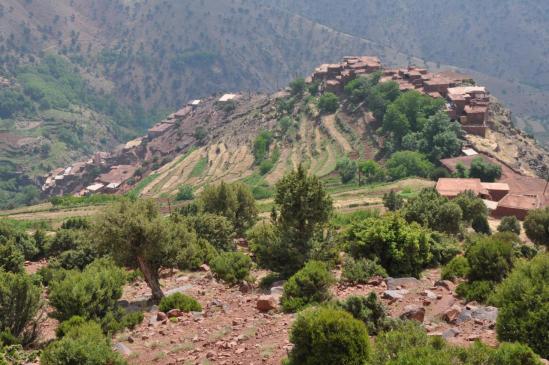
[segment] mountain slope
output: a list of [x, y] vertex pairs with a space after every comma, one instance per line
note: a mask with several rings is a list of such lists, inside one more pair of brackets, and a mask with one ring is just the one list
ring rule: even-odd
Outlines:
[[264, 3], [308, 18], [337, 30], [360, 37], [364, 37], [379, 44], [389, 45], [397, 51], [437, 63], [458, 66], [488, 86], [493, 93], [510, 106], [518, 118], [516, 124], [546, 143], [549, 139], [549, 106], [546, 102], [549, 96], [549, 2], [542, 0], [530, 0], [524, 1], [502, 0], [444, 2], [433, 0], [343, 0], [336, 3], [326, 0], [302, 1], [280, 0], [259, 0]]

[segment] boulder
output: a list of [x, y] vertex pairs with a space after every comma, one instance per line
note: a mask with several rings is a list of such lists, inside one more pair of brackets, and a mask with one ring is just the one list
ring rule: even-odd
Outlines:
[[167, 317], [170, 318], [175, 318], [183, 316], [184, 312], [178, 309], [172, 309], [166, 313]]
[[423, 322], [425, 315], [425, 310], [426, 309], [421, 306], [415, 305], [409, 305], [404, 308], [404, 312], [400, 315], [400, 318], [403, 319], [414, 320], [418, 322], [423, 323]]
[[166, 313], [160, 311], [157, 313], [156, 320], [159, 321], [163, 321], [167, 319], [169, 317], [166, 314]]
[[395, 300], [403, 299], [406, 294], [408, 294], [408, 291], [403, 289], [399, 290], [388, 290], [384, 291], [382, 296], [384, 299]]
[[435, 300], [437, 300], [437, 294], [429, 290], [425, 290], [422, 294], [424, 296], [428, 299], [432, 301]]
[[270, 290], [270, 295], [276, 297], [280, 298], [283, 295], [284, 289], [282, 286], [275, 286], [277, 287], [272, 287]]
[[458, 328], [450, 328], [442, 333], [442, 337], [446, 339], [447, 340], [454, 337], [459, 336], [457, 335], [461, 334], [461, 330]]
[[437, 287], [442, 287], [448, 290], [449, 291], [453, 291], [455, 287], [455, 284], [452, 282], [448, 280], [440, 280], [435, 283], [436, 288]]
[[274, 296], [270, 295], [261, 295], [258, 299], [256, 304], [256, 308], [260, 311], [263, 312], [267, 312], [271, 310], [276, 309], [277, 305], [277, 300]]
[[384, 282], [384, 278], [381, 276], [376, 275], [376, 276], [371, 277], [367, 283], [369, 285], [374, 286], [378, 286], [382, 283]]
[[390, 278], [390, 277], [386, 279], [387, 288], [390, 290], [397, 290], [403, 288], [408, 288], [406, 289], [414, 288], [418, 287], [420, 285], [420, 281], [417, 279], [412, 277], [398, 278]]
[[446, 310], [443, 314], [442, 319], [449, 323], [454, 323], [457, 319], [462, 311], [462, 308], [458, 305], [453, 305], [453, 306]]
[[488, 306], [483, 306], [475, 309], [471, 311], [471, 315], [473, 319], [478, 320], [486, 321], [491, 323], [495, 323], [497, 318], [498, 313], [498, 309], [496, 307]]
[[210, 272], [210, 267], [206, 264], [202, 264], [199, 268], [201, 271], [206, 272]]

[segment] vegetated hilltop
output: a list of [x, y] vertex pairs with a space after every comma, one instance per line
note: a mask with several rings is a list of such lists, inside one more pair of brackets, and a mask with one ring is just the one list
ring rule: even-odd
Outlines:
[[[444, 98], [425, 94], [424, 89], [401, 91], [403, 87], [413, 87], [407, 80], [390, 81], [378, 71], [349, 80], [336, 95], [325, 90], [331, 82], [294, 80], [287, 89], [271, 95], [247, 94], [227, 94], [194, 101], [151, 128], [147, 135], [131, 141], [108, 154], [96, 154], [92, 161], [63, 167], [51, 172], [43, 182], [42, 188], [46, 195], [84, 194], [98, 192], [130, 192], [156, 198], [175, 197], [185, 186], [199, 191], [205, 186], [221, 181], [243, 181], [251, 187], [256, 198], [267, 198], [272, 195], [274, 184], [286, 173], [301, 164], [311, 173], [321, 177], [330, 186], [336, 186], [396, 180], [411, 176], [430, 178], [440, 176], [436, 169], [440, 159], [459, 155], [463, 146], [468, 145], [499, 160], [523, 174], [533, 176], [547, 173], [548, 154], [532, 139], [512, 125], [509, 112], [494, 98], [483, 101], [486, 112], [480, 125], [464, 124], [464, 130], [487, 132], [481, 136], [467, 133], [462, 135], [460, 124], [449, 119]], [[413, 68], [402, 72], [435, 80], [441, 77]], [[342, 68], [345, 62], [332, 67]], [[314, 75], [321, 75], [322, 66]], [[386, 68], [384, 74], [395, 72]]]
[[471, 73], [512, 109], [519, 121], [518, 126], [535, 135], [538, 140], [546, 142], [549, 136], [549, 108], [546, 102], [549, 96], [549, 63], [548, 52], [549, 34], [548, 30], [549, 2], [542, 0], [516, 1], [488, 1], [442, 2], [434, 0], [414, 0], [410, 1], [394, 0], [344, 0], [336, 3], [326, 0], [315, 1], [261, 0], [262, 2], [318, 22], [339, 31], [365, 38], [377, 43], [390, 46], [400, 52], [443, 64], [455, 65]]

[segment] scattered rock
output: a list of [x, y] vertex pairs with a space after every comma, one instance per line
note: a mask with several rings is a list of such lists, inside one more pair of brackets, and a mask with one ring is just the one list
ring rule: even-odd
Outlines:
[[277, 306], [277, 302], [274, 296], [270, 295], [263, 295], [258, 298], [256, 305], [257, 309], [262, 312], [267, 312], [276, 308]]
[[401, 319], [415, 320], [416, 321], [422, 323], [424, 319], [425, 315], [425, 308], [422, 307], [417, 305], [409, 305], [404, 308], [404, 311], [400, 316]]
[[461, 335], [461, 330], [458, 328], [450, 328], [442, 333], [442, 337], [446, 338], [444, 339], [449, 339], [458, 336], [460, 333]]
[[485, 306], [487, 307], [479, 307], [471, 311], [471, 315], [473, 319], [485, 321], [492, 323], [495, 323], [497, 318], [498, 313], [498, 309], [495, 307], [489, 306]]
[[459, 315], [455, 322], [458, 324], [460, 324], [471, 320], [472, 318], [471, 311], [466, 309], [459, 314]]
[[125, 356], [130, 356], [133, 352], [131, 349], [124, 344], [119, 342], [120, 343], [116, 343], [113, 347], [114, 350]]
[[408, 291], [403, 289], [399, 290], [388, 290], [384, 291], [382, 297], [386, 299], [392, 300], [396, 300], [403, 299], [404, 297], [404, 295], [408, 294]]
[[174, 288], [165, 292], [166, 297], [167, 296], [176, 293], [184, 293], [188, 291], [189, 289], [193, 288], [193, 285], [189, 284], [183, 286]]
[[407, 289], [419, 287], [418, 286], [420, 285], [420, 281], [417, 279], [412, 277], [400, 278], [392, 278], [388, 277], [385, 281], [389, 290], [398, 290], [402, 288], [409, 288]]
[[453, 291], [455, 287], [455, 284], [452, 282], [448, 280], [440, 280], [435, 283], [436, 288], [437, 287], [442, 287], [448, 290], [449, 291]]
[[183, 316], [184, 312], [178, 309], [171, 309], [171, 310], [167, 312], [167, 317], [170, 318], [175, 318]]
[[239, 291], [244, 294], [249, 293], [253, 290], [253, 285], [248, 282], [244, 281], [246, 282], [242, 282], [239, 286]]
[[369, 285], [374, 286], [378, 286], [382, 283], [384, 282], [384, 278], [381, 276], [372, 276], [367, 283]]
[[167, 313], [161, 312], [160, 311], [157, 313], [156, 320], [159, 321], [163, 321], [167, 319], [169, 317], [165, 314]]
[[270, 290], [270, 295], [276, 297], [280, 298], [283, 295], [284, 289], [282, 286], [275, 286], [277, 287], [272, 287]]
[[202, 264], [199, 268], [201, 271], [206, 272], [210, 272], [210, 267], [206, 264]]
[[424, 296], [428, 299], [431, 300], [437, 300], [437, 294], [429, 290], [425, 290], [422, 294]]
[[476, 341], [480, 339], [480, 335], [476, 334], [472, 334], [467, 337], [467, 341]]
[[458, 305], [453, 305], [453, 306], [446, 310], [443, 314], [442, 319], [449, 323], [454, 323], [457, 319], [462, 311], [461, 307]]

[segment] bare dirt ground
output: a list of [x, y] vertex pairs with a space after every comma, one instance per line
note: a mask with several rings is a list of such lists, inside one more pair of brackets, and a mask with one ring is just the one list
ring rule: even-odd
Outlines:
[[[134, 330], [119, 334], [112, 340], [116, 347], [122, 348], [130, 364], [222, 364], [226, 365], [247, 364], [279, 364], [291, 348], [288, 337], [295, 315], [283, 313], [277, 310], [262, 314], [256, 307], [258, 296], [264, 293], [255, 288], [248, 292], [241, 292], [238, 287], [230, 287], [212, 278], [210, 272], [188, 273], [178, 272], [161, 280], [166, 293], [180, 291], [197, 298], [204, 310], [199, 313], [192, 313], [171, 319], [159, 320], [157, 309], [153, 307], [146, 313], [144, 322]], [[497, 344], [492, 320], [476, 319], [466, 316], [452, 323], [443, 319], [444, 313], [456, 304], [465, 311], [465, 304], [456, 297], [453, 283], [436, 284], [440, 277], [440, 270], [427, 270], [421, 280], [407, 279], [352, 286], [340, 285], [332, 289], [336, 298], [343, 299], [351, 295], [366, 295], [375, 291], [386, 306], [390, 315], [398, 317], [411, 305], [425, 309], [423, 325], [431, 335], [441, 335], [454, 344], [467, 345], [478, 339], [490, 345]], [[125, 288], [123, 299], [134, 305], [144, 302], [151, 293], [142, 281]], [[388, 288], [404, 293], [400, 299], [386, 299], [384, 295]], [[471, 303], [470, 307], [473, 311], [478, 305]]]

